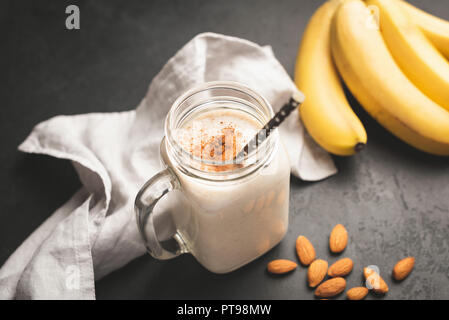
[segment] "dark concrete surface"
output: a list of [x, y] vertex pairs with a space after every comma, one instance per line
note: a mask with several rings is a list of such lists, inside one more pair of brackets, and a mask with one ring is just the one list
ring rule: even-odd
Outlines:
[[[21, 154], [15, 149], [36, 123], [56, 115], [120, 111], [134, 108], [144, 95], [151, 80], [167, 60], [187, 41], [200, 32], [211, 31], [245, 38], [263, 45], [270, 44], [281, 63], [292, 74], [297, 48], [306, 23], [321, 1], [311, 0], [261, 0], [227, 1], [216, 0], [164, 1], [58, 0], [14, 1], [0, 1], [0, 37], [2, 41], [0, 53], [0, 147], [0, 266], [35, 228], [78, 189], [80, 183], [70, 163], [46, 157]], [[149, 256], [143, 256], [96, 283], [97, 299], [117, 298], [284, 299], [313, 299], [313, 291], [306, 287], [306, 269], [301, 267], [287, 277], [271, 277], [265, 271], [266, 262], [276, 258], [295, 258], [294, 243], [299, 234], [306, 235], [314, 243], [318, 256], [332, 262], [340, 258], [328, 252], [327, 237], [333, 225], [343, 223], [349, 231], [349, 245], [341, 257], [351, 257], [355, 263], [354, 271], [348, 278], [348, 287], [362, 284], [361, 270], [364, 265], [376, 264], [391, 287], [386, 299], [449, 299], [449, 160], [423, 154], [402, 143], [380, 127], [353, 101], [353, 106], [365, 124], [369, 135], [368, 148], [354, 158], [335, 158], [340, 174], [320, 183], [305, 183], [292, 178], [290, 204], [290, 228], [283, 242], [267, 254], [241, 269], [226, 275], [214, 275], [205, 270], [189, 254], [170, 261], [156, 261]], [[416, 257], [416, 266], [411, 276], [401, 283], [392, 282], [390, 272], [395, 262], [408, 254]], [[415, 0], [410, 2], [449, 20], [449, 2], [445, 0]], [[65, 6], [77, 3], [81, 12], [81, 31], [65, 30]]]

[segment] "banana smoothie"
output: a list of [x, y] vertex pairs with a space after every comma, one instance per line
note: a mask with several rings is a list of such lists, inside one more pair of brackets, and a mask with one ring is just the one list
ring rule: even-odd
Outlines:
[[[191, 158], [190, 166], [207, 175], [214, 175], [214, 179], [199, 179], [172, 163], [173, 159], [163, 146], [161, 152], [163, 160], [174, 172], [178, 179], [183, 192], [179, 196], [181, 210], [172, 212], [174, 222], [188, 249], [204, 267], [215, 273], [225, 273], [234, 270], [258, 257], [280, 242], [286, 233], [288, 222], [290, 167], [285, 149], [275, 132], [272, 139], [276, 139], [271, 149], [267, 148], [257, 151], [259, 159], [250, 164], [251, 158], [239, 163], [234, 159], [238, 153], [263, 125], [262, 120], [243, 110], [217, 106], [187, 117], [176, 132], [175, 139], [181, 150]], [[245, 174], [252, 166], [258, 165], [262, 168]], [[232, 177], [239, 173], [238, 179]]]

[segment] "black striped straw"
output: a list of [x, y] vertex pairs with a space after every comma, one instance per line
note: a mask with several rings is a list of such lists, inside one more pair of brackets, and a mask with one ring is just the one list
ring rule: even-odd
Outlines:
[[272, 130], [276, 129], [304, 100], [303, 94], [296, 92], [284, 106], [275, 114], [273, 118], [268, 121], [264, 126], [248, 143], [238, 154], [236, 158], [240, 160], [246, 158], [248, 155], [250, 150], [254, 150], [266, 140], [270, 135]]

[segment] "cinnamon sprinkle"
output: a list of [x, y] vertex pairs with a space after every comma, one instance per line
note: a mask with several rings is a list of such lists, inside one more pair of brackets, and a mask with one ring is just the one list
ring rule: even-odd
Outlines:
[[[237, 130], [232, 126], [228, 125], [220, 130], [220, 132], [216, 135], [209, 136], [201, 129], [201, 143], [195, 145], [192, 137], [190, 141], [190, 150], [188, 150], [192, 155], [205, 161], [224, 162], [233, 160], [236, 156], [239, 150], [238, 142], [242, 136], [242, 133]], [[242, 167], [242, 164], [214, 165], [209, 165], [203, 164], [202, 167], [203, 170], [219, 172], [233, 170]]]

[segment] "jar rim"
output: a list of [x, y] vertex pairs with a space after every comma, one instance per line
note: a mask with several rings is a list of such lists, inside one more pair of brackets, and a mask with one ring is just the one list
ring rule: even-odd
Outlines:
[[[167, 149], [167, 153], [170, 158], [175, 160], [180, 167], [181, 171], [190, 176], [212, 181], [234, 180], [243, 178], [255, 172], [271, 159], [274, 152], [278, 147], [279, 136], [276, 128], [259, 148], [250, 151], [246, 158], [243, 166], [227, 171], [220, 171], [202, 170], [192, 165], [191, 160], [204, 162], [206, 160], [193, 157], [190, 153], [183, 149], [173, 136], [172, 132], [176, 127], [175, 116], [178, 109], [183, 103], [193, 96], [202, 92], [217, 89], [234, 90], [248, 96], [258, 103], [256, 105], [250, 104], [257, 107], [256, 112], [263, 116], [266, 122], [274, 116], [273, 110], [269, 102], [261, 95], [246, 85], [232, 81], [213, 81], [200, 84], [188, 90], [175, 100], [166, 118], [164, 127], [165, 133], [165, 143], [168, 144]], [[198, 103], [191, 107], [192, 110], [202, 105], [204, 103]], [[221, 99], [225, 98], [232, 99], [230, 95], [217, 97]], [[218, 165], [225, 165], [231, 163], [221, 162]]]

